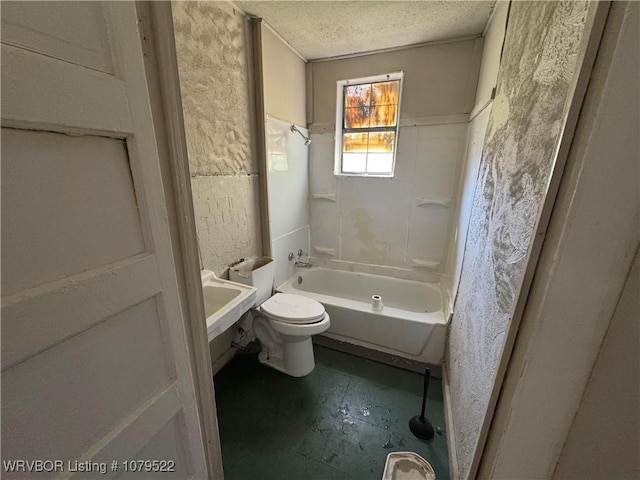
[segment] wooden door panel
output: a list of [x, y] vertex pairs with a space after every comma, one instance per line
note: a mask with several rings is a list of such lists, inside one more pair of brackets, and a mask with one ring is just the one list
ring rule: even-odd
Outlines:
[[[182, 479], [187, 477], [188, 473], [184, 468], [186, 457], [183, 447], [180, 441], [182, 435], [181, 430], [183, 427], [184, 419], [178, 414], [171, 419], [147, 444], [138, 454], [134, 460], [159, 459], [174, 458], [179, 459], [176, 463], [176, 467], [174, 472], [167, 472], [162, 475], [162, 479]], [[145, 478], [139, 473], [123, 472], [116, 478]]]
[[154, 257], [147, 254], [141, 254], [123, 261], [59, 280], [40, 287], [2, 298], [2, 371], [26, 359], [71, 337], [126, 309], [158, 294], [161, 290], [157, 265]]
[[61, 61], [33, 52], [3, 44], [1, 49], [2, 57], [2, 126], [10, 126], [54, 131], [88, 133], [92, 131], [122, 138], [133, 131], [126, 93], [127, 86], [123, 81], [111, 75]]
[[107, 28], [101, 2], [73, 2], [74, 15], [69, 15], [69, 6], [53, 1], [42, 1], [36, 3], [35, 7], [24, 2], [10, 2], [2, 6], [2, 37], [3, 41], [26, 50], [34, 51], [55, 58], [109, 73], [113, 73], [112, 57], [107, 34]]
[[[135, 8], [133, 3], [22, 2], [9, 6], [2, 2], [2, 233], [2, 460], [30, 459], [105, 462], [145, 459], [145, 455], [170, 455], [176, 471], [161, 478], [206, 477], [204, 450], [178, 288]], [[34, 472], [3, 472], [3, 478], [35, 478]], [[111, 469], [95, 478], [112, 478], [124, 472]], [[59, 478], [87, 475], [66, 470]], [[137, 475], [148, 479], [148, 471]]]
[[77, 458], [92, 441], [107, 433], [120, 419], [155, 393], [165, 389], [175, 380], [175, 373], [166, 355], [155, 298], [151, 298], [33, 357], [6, 371], [2, 378], [3, 388], [12, 393], [2, 398], [3, 433], [15, 438], [21, 438], [20, 432], [39, 432], [35, 436], [23, 437], [24, 442], [10, 442], [3, 444], [3, 454], [11, 458], [38, 458], [38, 455], [53, 459]]
[[[57, 133], [10, 129], [2, 129], [3, 164], [2, 169], [2, 194], [8, 201], [2, 205], [3, 226], [10, 233], [4, 237], [2, 288], [3, 295], [8, 295], [142, 253], [145, 248], [125, 141], [88, 135], [73, 137]], [[70, 179], [75, 188], [68, 188]]]

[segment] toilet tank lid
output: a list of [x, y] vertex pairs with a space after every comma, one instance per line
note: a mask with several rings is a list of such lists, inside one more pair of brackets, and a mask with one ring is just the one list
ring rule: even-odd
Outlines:
[[276, 320], [291, 323], [312, 323], [321, 320], [324, 316], [325, 310], [322, 304], [310, 298], [301, 295], [280, 293], [276, 294], [263, 303], [260, 308], [263, 313]]

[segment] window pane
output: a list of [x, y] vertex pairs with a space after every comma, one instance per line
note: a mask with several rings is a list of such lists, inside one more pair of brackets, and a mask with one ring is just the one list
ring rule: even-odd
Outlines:
[[370, 127], [395, 126], [396, 122], [396, 117], [397, 105], [389, 105], [387, 106], [383, 106], [373, 107], [370, 122]]
[[360, 106], [362, 107], [345, 108], [344, 119], [344, 128], [356, 128], [369, 127], [370, 116], [371, 108], [368, 106]]
[[389, 105], [394, 105], [398, 103], [399, 81], [386, 81], [388, 82], [372, 83], [371, 104], [372, 106]]
[[395, 132], [369, 132], [368, 152], [372, 152], [389, 153], [393, 153], [395, 136]]
[[349, 133], [347, 134], [343, 134], [343, 143], [342, 148], [343, 152], [360, 152], [365, 153], [367, 152], [368, 138], [368, 133]]
[[385, 173], [389, 174], [392, 173], [393, 153], [368, 153], [367, 170], [368, 173]]
[[[342, 124], [337, 126], [337, 133], [342, 135], [342, 145], [340, 163], [340, 172], [348, 174], [355, 174], [392, 175], [395, 152], [396, 129], [398, 124], [400, 80], [383, 80], [376, 82], [347, 85], [341, 86], [343, 97]], [[348, 129], [349, 133], [344, 132]]]
[[359, 107], [364, 106], [369, 106], [371, 102], [370, 98], [371, 92], [371, 84], [363, 84], [359, 85], [350, 85], [344, 87], [344, 104], [345, 108]]
[[342, 164], [342, 172], [347, 173], [362, 173], [366, 172], [367, 158], [367, 153], [343, 153]]

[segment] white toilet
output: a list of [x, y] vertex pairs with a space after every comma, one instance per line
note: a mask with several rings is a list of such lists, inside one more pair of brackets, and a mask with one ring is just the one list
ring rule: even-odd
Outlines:
[[231, 280], [257, 287], [255, 307], [252, 311], [253, 321], [253, 330], [262, 347], [259, 357], [260, 362], [284, 373], [296, 377], [302, 377], [314, 371], [315, 363], [311, 336], [326, 331], [330, 325], [330, 318], [321, 304], [313, 299], [300, 295], [277, 293], [271, 297], [275, 270], [274, 262], [270, 259], [251, 259], [233, 267], [230, 271]]

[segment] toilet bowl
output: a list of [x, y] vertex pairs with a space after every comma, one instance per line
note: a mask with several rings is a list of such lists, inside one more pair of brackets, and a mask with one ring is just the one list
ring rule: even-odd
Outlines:
[[[260, 362], [283, 373], [295, 377], [303, 377], [312, 372], [315, 366], [313, 347], [311, 336], [326, 331], [330, 325], [330, 318], [322, 304], [310, 298], [301, 295], [278, 293], [272, 296], [273, 274], [270, 270], [272, 260], [257, 268], [253, 265], [250, 275], [242, 271], [242, 263], [230, 271], [230, 276], [233, 280], [258, 287], [256, 306], [251, 312], [253, 318], [252, 329], [262, 348], [258, 358]], [[254, 281], [257, 277], [261, 281]]]
[[260, 362], [284, 373], [296, 377], [305, 376], [313, 371], [315, 363], [311, 336], [326, 331], [330, 325], [330, 318], [320, 303], [312, 299], [299, 295], [277, 293], [253, 311], [253, 330], [262, 347], [259, 357]]

